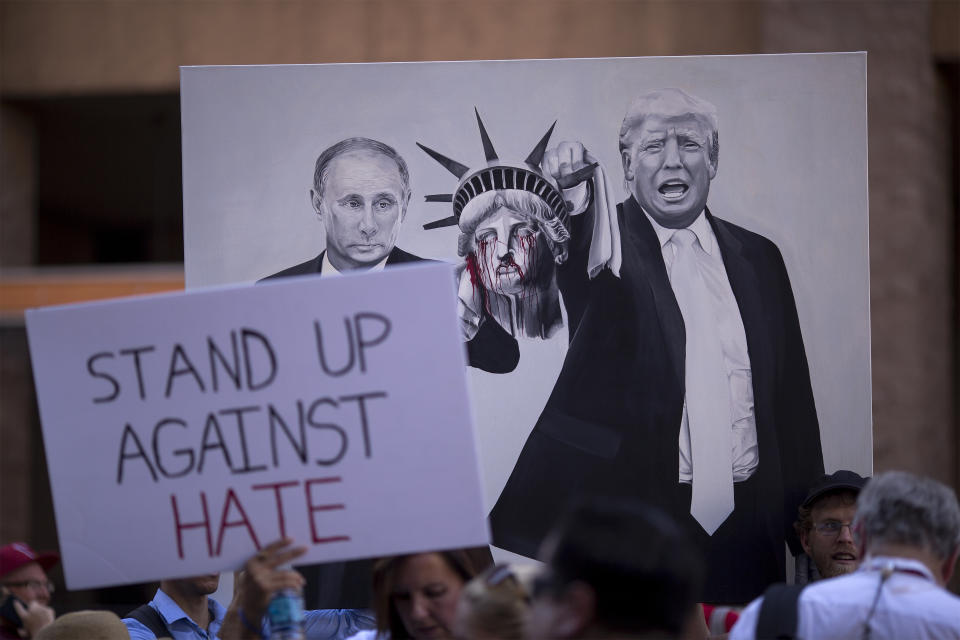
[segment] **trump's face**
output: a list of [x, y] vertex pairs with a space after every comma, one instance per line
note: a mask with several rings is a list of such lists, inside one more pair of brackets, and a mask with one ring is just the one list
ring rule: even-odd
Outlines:
[[700, 119], [689, 115], [674, 117], [651, 115], [646, 117], [632, 133], [630, 146], [622, 151], [624, 175], [631, 192], [645, 211], [665, 228], [684, 228], [694, 221], [706, 205], [710, 182], [716, 174], [716, 164], [710, 160], [709, 147], [710, 128]]
[[313, 203], [325, 225], [327, 257], [337, 270], [367, 269], [384, 260], [394, 247], [407, 204], [403, 184], [397, 164], [390, 158], [371, 150], [355, 150], [335, 157], [328, 166], [321, 194], [313, 193]]

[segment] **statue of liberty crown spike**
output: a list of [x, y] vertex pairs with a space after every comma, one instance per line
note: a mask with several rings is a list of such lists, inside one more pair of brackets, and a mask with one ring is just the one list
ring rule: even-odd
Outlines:
[[564, 222], [567, 217], [567, 209], [561, 190], [575, 184], [591, 174], [596, 165], [587, 166], [558, 182], [543, 173], [540, 166], [556, 123], [554, 122], [521, 164], [506, 163], [500, 160], [478, 112], [475, 106], [475, 112], [487, 165], [474, 170], [418, 142], [418, 146], [460, 180], [454, 194], [432, 194], [425, 197], [426, 202], [452, 202], [454, 215], [422, 225], [427, 230], [457, 225], [465, 205], [472, 199], [485, 192], [506, 189], [515, 189], [527, 191], [536, 195], [547, 204], [556, 218]]

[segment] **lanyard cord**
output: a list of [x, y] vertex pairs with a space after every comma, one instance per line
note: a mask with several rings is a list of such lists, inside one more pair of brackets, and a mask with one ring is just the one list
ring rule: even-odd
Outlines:
[[881, 576], [872, 605], [864, 624], [862, 640], [870, 640], [871, 634], [871, 628], [870, 624], [876, 610], [882, 591], [883, 585], [896, 570], [893, 563], [886, 563], [881, 572]]

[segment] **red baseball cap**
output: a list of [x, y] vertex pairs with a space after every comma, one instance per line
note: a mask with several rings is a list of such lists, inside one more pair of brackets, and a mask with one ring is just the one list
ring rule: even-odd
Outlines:
[[0, 578], [17, 569], [31, 562], [36, 562], [46, 571], [57, 564], [61, 558], [55, 553], [38, 554], [28, 544], [21, 542], [14, 542], [0, 548]]

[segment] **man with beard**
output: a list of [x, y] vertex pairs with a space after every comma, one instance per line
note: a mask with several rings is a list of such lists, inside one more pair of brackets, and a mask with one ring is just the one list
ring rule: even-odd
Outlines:
[[132, 640], [151, 640], [169, 635], [176, 640], [207, 640], [216, 638], [226, 614], [225, 607], [209, 596], [218, 589], [220, 577], [219, 573], [161, 581], [160, 587], [151, 602], [136, 609], [123, 619]]
[[938, 640], [960, 637], [960, 598], [946, 589], [960, 555], [960, 507], [953, 489], [932, 479], [900, 471], [889, 471], [877, 475], [868, 482], [858, 496], [853, 530], [862, 561], [856, 571], [832, 579], [819, 581], [792, 593], [779, 585], [773, 587], [744, 610], [729, 636], [730, 640], [752, 640], [756, 638], [805, 638], [823, 640]]
[[812, 488], [798, 510], [798, 519], [794, 525], [804, 551], [814, 563], [817, 572], [810, 579], [829, 578], [852, 572], [858, 567], [860, 560], [851, 529], [856, 510], [856, 500], [867, 479], [850, 470], [841, 470], [823, 476]]

